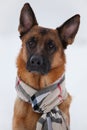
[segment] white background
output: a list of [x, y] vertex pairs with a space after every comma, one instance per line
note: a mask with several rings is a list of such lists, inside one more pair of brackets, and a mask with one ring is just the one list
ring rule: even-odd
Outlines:
[[33, 8], [37, 18], [39, 24], [46, 27], [55, 28], [59, 26], [69, 18], [76, 14], [80, 14], [81, 16], [81, 22], [79, 31], [72, 46], [69, 46], [67, 50], [66, 51], [67, 64], [66, 65], [66, 86], [73, 98], [70, 110], [71, 116], [71, 130], [87, 130], [87, 81], [86, 83], [87, 77], [87, 26], [87, 0], [71, 0], [73, 1], [67, 0], [16, 0], [0, 0], [0, 130], [12, 130], [11, 126], [12, 120], [13, 111], [13, 107], [16, 95], [15, 88], [16, 68], [16, 58], [19, 50], [21, 46], [21, 42], [19, 38], [19, 34], [17, 30], [18, 26], [20, 10], [25, 2], [29, 2]]

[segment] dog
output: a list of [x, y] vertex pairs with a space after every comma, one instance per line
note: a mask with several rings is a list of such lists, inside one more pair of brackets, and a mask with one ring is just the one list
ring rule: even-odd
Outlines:
[[[19, 31], [21, 40], [22, 40], [22, 46], [20, 50], [19, 54], [17, 58], [17, 75], [16, 88], [18, 96], [17, 97], [14, 107], [13, 124], [12, 129], [15, 130], [64, 130], [69, 129], [70, 123], [70, 117], [69, 110], [72, 98], [70, 94], [67, 92], [65, 88], [64, 89], [62, 95], [60, 92], [63, 88], [59, 86], [63, 86], [61, 82], [64, 82], [65, 76], [64, 76], [66, 60], [64, 52], [68, 45], [71, 45], [73, 42], [76, 34], [79, 28], [80, 22], [80, 15], [78, 14], [75, 15], [62, 24], [61, 26], [56, 28], [57, 29], [52, 29], [39, 26], [34, 13], [29, 3], [25, 3], [21, 11], [20, 16], [18, 31]], [[49, 115], [54, 116], [55, 111], [57, 114], [59, 119], [55, 119], [57, 123], [54, 123], [53, 119], [56, 117], [52, 118]], [[63, 123], [63, 117], [66, 126], [62, 128], [58, 125]], [[39, 103], [34, 104], [33, 100], [35, 101], [40, 99], [40, 103], [38, 100]], [[56, 101], [53, 98], [59, 93], [57, 97]], [[46, 95], [43, 99], [41, 99], [43, 94]], [[43, 118], [44, 119], [39, 120], [43, 114]], [[57, 84], [59, 89], [57, 89], [55, 84]], [[38, 93], [41, 94], [38, 99]], [[43, 121], [41, 125], [40, 121]], [[43, 93], [46, 91], [48, 93]], [[47, 101], [47, 106], [45, 105], [46, 103]], [[55, 103], [56, 103], [56, 107], [55, 108]], [[29, 91], [29, 95], [28, 93], [27, 91]], [[51, 99], [52, 97], [52, 101], [51, 103]], [[40, 108], [38, 108], [39, 106], [40, 104]], [[63, 96], [66, 95], [65, 97]], [[48, 127], [47, 125], [48, 122]]]

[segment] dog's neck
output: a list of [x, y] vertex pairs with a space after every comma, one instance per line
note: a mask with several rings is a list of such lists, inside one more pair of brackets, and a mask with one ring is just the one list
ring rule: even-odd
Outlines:
[[[66, 101], [66, 99], [68, 95], [67, 91], [65, 87], [65, 76], [64, 73], [61, 77], [50, 86], [48, 86], [48, 87], [38, 91], [35, 89], [34, 89], [30, 86], [29, 86], [23, 82], [23, 81], [18, 78], [20, 77], [17, 77], [16, 84], [16, 89], [18, 97], [25, 102], [29, 103], [29, 105], [30, 103], [34, 112], [41, 113], [41, 116], [38, 121], [36, 125], [36, 130], [41, 130], [41, 127], [45, 126], [44, 129], [45, 130], [48, 127], [48, 130], [54, 130], [54, 127], [52, 126], [55, 122], [55, 126], [56, 124], [58, 128], [61, 128], [65, 130], [66, 129], [68, 130], [68, 126], [65, 119], [66, 119], [66, 116], [62, 113], [58, 107], [65, 99]], [[46, 125], [43, 124], [45, 123], [47, 124], [47, 127], [46, 126]], [[52, 127], [49, 127], [49, 123], [50, 125]], [[42, 121], [43, 119], [44, 123]], [[58, 119], [60, 120], [57, 120]]]
[[21, 58], [20, 57], [21, 53], [20, 53], [18, 58], [19, 58], [17, 61], [17, 66], [18, 70], [17, 74], [22, 81], [29, 85], [34, 86], [32, 87], [38, 90], [39, 89], [43, 89], [43, 88], [48, 86], [52, 84], [54, 82], [59, 78], [61, 77], [65, 70], [65, 65], [64, 64], [51, 70], [50, 71], [47, 75], [42, 75], [28, 72], [26, 69], [26, 65], [23, 59]]
[[[61, 95], [64, 100], [67, 96], [67, 92], [65, 86], [65, 72], [61, 77], [52, 84], [49, 86], [43, 89], [38, 91], [39, 90], [34, 89], [32, 86], [28, 85], [24, 82], [17, 76], [16, 81], [16, 88], [19, 98], [20, 96], [21, 100], [23, 95], [24, 97], [24, 99], [23, 100], [27, 102], [28, 102], [29, 98], [28, 96], [27, 98], [27, 95], [31, 95], [29, 96], [32, 97], [32, 95], [36, 94], [37, 95], [41, 94], [42, 92], [42, 94], [47, 93], [48, 96], [49, 94], [49, 92], [55, 90], [55, 89], [58, 90], [57, 98], [59, 94], [60, 95]], [[22, 94], [21, 96], [21, 92]]]

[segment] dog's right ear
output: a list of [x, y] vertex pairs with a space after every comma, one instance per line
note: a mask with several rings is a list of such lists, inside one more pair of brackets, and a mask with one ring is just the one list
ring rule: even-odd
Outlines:
[[63, 25], [58, 28], [57, 29], [58, 32], [61, 40], [62, 42], [63, 48], [66, 49], [67, 45], [69, 45], [73, 43], [74, 39], [79, 28], [80, 22], [80, 15], [78, 14], [76, 15], [75, 15], [66, 21]]
[[30, 3], [25, 3], [21, 11], [19, 25], [18, 30], [20, 33], [20, 37], [21, 37], [30, 30], [33, 26], [38, 24], [34, 13], [30, 5], [28, 4]]

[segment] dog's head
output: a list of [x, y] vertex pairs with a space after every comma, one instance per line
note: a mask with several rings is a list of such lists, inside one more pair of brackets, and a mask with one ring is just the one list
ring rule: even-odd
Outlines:
[[52, 69], [57, 68], [64, 64], [65, 64], [65, 59], [64, 50], [68, 45], [72, 44], [79, 27], [80, 20], [80, 16], [78, 15], [73, 16], [73, 17], [68, 20], [61, 26], [55, 29], [51, 29], [42, 27], [41, 28], [38, 24], [34, 13], [32, 9], [28, 3], [26, 3], [22, 9], [21, 12], [20, 17], [20, 21], [19, 28], [18, 28], [20, 33], [20, 37], [22, 41], [22, 57], [26, 65], [26, 70], [30, 73], [37, 73], [43, 75], [44, 75], [50, 72]]

